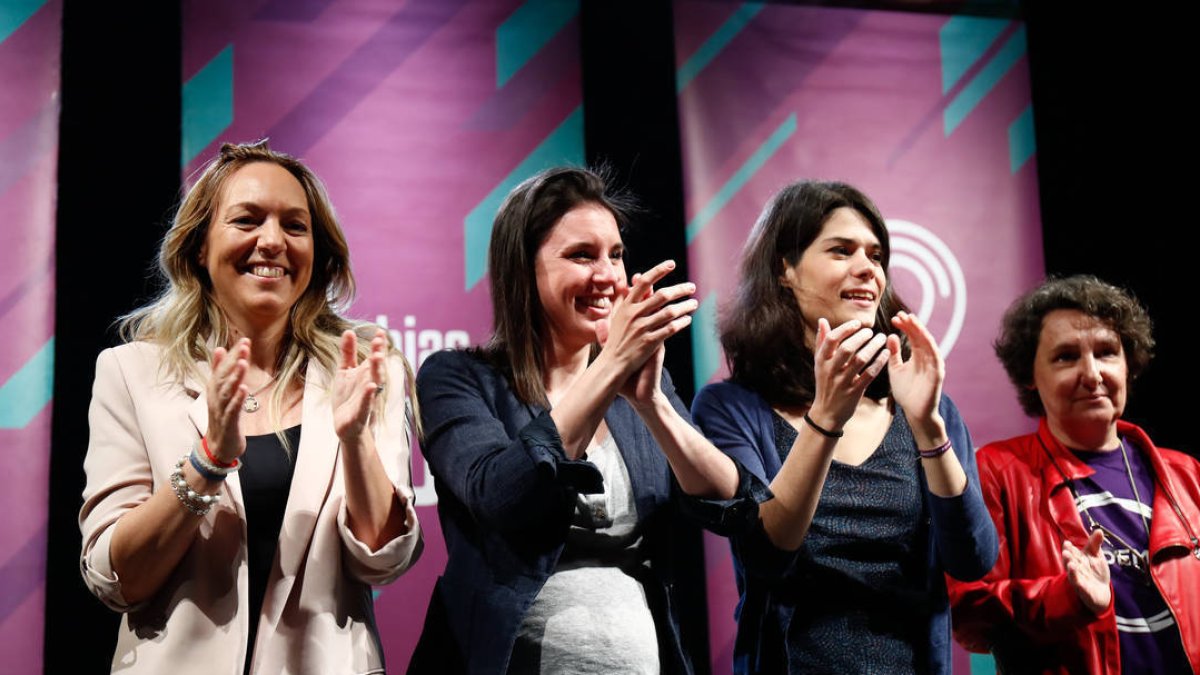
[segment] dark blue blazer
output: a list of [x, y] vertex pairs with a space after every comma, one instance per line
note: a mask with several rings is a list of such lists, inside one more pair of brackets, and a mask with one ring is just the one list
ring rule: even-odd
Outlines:
[[[554, 422], [544, 408], [519, 402], [503, 374], [471, 352], [447, 351], [430, 356], [417, 375], [417, 388], [424, 431], [422, 450], [435, 478], [440, 522], [448, 553], [447, 569], [437, 581], [420, 641], [408, 672], [504, 673], [522, 620], [562, 554], [578, 494], [602, 491], [601, 474], [591, 462], [567, 459]], [[691, 673], [691, 666], [681, 646], [678, 621], [672, 609], [675, 520], [679, 512], [674, 500], [678, 490], [663, 453], [632, 407], [618, 396], [604, 417], [627, 466], [649, 565], [634, 571], [643, 583], [658, 632], [660, 657], [664, 673]], [[664, 373], [663, 389], [684, 419], [691, 419]]]

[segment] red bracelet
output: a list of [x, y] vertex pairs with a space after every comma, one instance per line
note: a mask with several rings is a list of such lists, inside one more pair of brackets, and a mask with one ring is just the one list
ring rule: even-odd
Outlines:
[[228, 463], [222, 462], [215, 458], [208, 446], [206, 435], [202, 439], [201, 445], [204, 452], [209, 461], [215, 465], [222, 468], [234, 468], [238, 466], [238, 460], [234, 459], [232, 463]]

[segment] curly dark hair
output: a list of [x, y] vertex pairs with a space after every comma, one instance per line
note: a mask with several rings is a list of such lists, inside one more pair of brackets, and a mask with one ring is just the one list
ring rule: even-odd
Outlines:
[[1019, 298], [1010, 306], [1003, 317], [1000, 333], [993, 346], [1009, 378], [1016, 388], [1022, 408], [1030, 416], [1041, 416], [1046, 413], [1039, 394], [1033, 387], [1035, 359], [1045, 316], [1053, 311], [1063, 309], [1078, 310], [1101, 321], [1118, 334], [1122, 343], [1130, 382], [1142, 373], [1153, 357], [1154, 342], [1151, 318], [1132, 293], [1089, 275], [1076, 275], [1063, 278], [1051, 278]]
[[[772, 405], [803, 406], [811, 404], [815, 394], [814, 355], [805, 343], [804, 318], [792, 291], [780, 282], [785, 265], [796, 266], [806, 249], [816, 240], [830, 216], [839, 208], [852, 208], [865, 219], [881, 244], [882, 264], [886, 271], [890, 258], [890, 241], [884, 219], [872, 201], [859, 190], [842, 182], [798, 181], [781, 189], [765, 207], [744, 246], [737, 289], [719, 322], [719, 332], [732, 380], [754, 391]], [[907, 308], [895, 294], [889, 278], [877, 308], [874, 329], [886, 331], [893, 316]], [[886, 369], [869, 385], [866, 395], [877, 400], [890, 394]]]

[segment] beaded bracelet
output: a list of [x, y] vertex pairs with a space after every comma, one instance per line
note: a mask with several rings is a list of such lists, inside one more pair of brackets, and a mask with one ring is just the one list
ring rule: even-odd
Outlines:
[[205, 495], [195, 492], [188, 484], [183, 475], [183, 465], [189, 460], [189, 455], [184, 455], [176, 462], [176, 467], [170, 476], [170, 481], [176, 496], [187, 510], [196, 516], [205, 516], [220, 499], [220, 494]]
[[936, 459], [951, 449], [951, 443], [948, 439], [944, 444], [928, 450], [922, 450], [918, 448], [919, 456], [923, 459]]

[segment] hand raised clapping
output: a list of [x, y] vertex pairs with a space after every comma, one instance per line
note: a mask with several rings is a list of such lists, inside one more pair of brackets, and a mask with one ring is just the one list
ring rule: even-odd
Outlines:
[[650, 403], [658, 393], [665, 351], [663, 345], [666, 339], [690, 325], [691, 315], [699, 306], [698, 302], [690, 297], [695, 291], [695, 285], [689, 282], [672, 285], [655, 291], [653, 286], [675, 268], [675, 262], [668, 260], [657, 265], [646, 272], [634, 275], [632, 286], [619, 290], [609, 320], [597, 323], [597, 339], [603, 346], [603, 352], [618, 362], [630, 375], [618, 392], [636, 406]]
[[888, 339], [883, 333], [875, 333], [857, 320], [851, 320], [833, 329], [827, 320], [821, 318], [818, 323], [814, 354], [815, 397], [809, 412], [810, 418], [823, 428], [830, 431], [840, 431], [854, 414], [865, 390], [887, 364], [890, 353], [887, 347]]
[[896, 335], [888, 336], [888, 347], [891, 354], [888, 364], [889, 378], [893, 397], [912, 422], [939, 418], [938, 409], [945, 372], [944, 362], [934, 339], [927, 329], [915, 315], [900, 311], [892, 320], [892, 324], [909, 338], [910, 356], [906, 361], [902, 356], [900, 338]]
[[334, 377], [332, 401], [335, 431], [343, 444], [357, 443], [366, 431], [370, 419], [373, 403], [378, 394], [382, 392], [386, 370], [385, 363], [387, 348], [387, 337], [383, 330], [379, 329], [371, 342], [370, 355], [360, 364], [357, 358], [357, 337], [353, 330], [347, 330], [342, 334], [340, 367]]
[[241, 407], [249, 392], [244, 380], [249, 366], [250, 342], [249, 338], [242, 338], [231, 349], [219, 348], [214, 350], [211, 365], [211, 374], [206, 389], [206, 396], [208, 407], [208, 426], [206, 436], [209, 448], [217, 460], [225, 464], [230, 464], [244, 453], [246, 443], [239, 426]]

